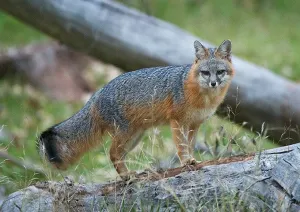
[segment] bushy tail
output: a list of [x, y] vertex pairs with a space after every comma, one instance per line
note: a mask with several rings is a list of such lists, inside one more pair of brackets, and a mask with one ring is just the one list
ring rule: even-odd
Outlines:
[[95, 93], [94, 95], [81, 110], [74, 115], [68, 119], [56, 125], [55, 125], [43, 132], [41, 134], [38, 139], [38, 149], [41, 157], [47, 160], [57, 168], [60, 169], [66, 169], [70, 165], [76, 161], [87, 151], [98, 142], [95, 142], [100, 139], [99, 137], [102, 131], [100, 126], [101, 124], [99, 112], [93, 103], [93, 101], [95, 98]]
[[49, 162], [56, 164], [60, 164], [63, 163], [62, 157], [60, 155], [57, 148], [57, 141], [59, 141], [59, 135], [55, 132], [53, 128], [50, 128], [48, 129], [42, 133], [38, 139], [38, 146], [39, 152], [42, 158], [46, 158], [45, 157], [49, 160]]

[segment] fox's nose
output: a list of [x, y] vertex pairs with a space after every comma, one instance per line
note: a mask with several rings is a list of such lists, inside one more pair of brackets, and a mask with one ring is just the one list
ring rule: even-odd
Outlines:
[[215, 82], [210, 82], [210, 86], [213, 87], [214, 87], [218, 84]]

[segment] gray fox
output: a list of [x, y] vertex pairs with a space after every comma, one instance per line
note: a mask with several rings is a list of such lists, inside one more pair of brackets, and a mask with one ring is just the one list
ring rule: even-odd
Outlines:
[[67, 120], [53, 126], [42, 133], [38, 139], [38, 146], [41, 156], [47, 159], [58, 169], [65, 169], [77, 160], [90, 149], [100, 144], [102, 135], [110, 134], [112, 141], [110, 149], [110, 158], [118, 174], [125, 180], [135, 172], [129, 172], [124, 161], [126, 154], [136, 146], [142, 133], [150, 127], [170, 123], [173, 137], [181, 163], [184, 165], [196, 163], [193, 154], [196, 133], [200, 125], [207, 119], [214, 114], [218, 106], [222, 103], [234, 75], [234, 71], [231, 60], [231, 40], [226, 40], [217, 48], [206, 48], [198, 41], [194, 41], [195, 57], [193, 64], [187, 65], [145, 68], [120, 75], [96, 92], [92, 96], [82, 109]]

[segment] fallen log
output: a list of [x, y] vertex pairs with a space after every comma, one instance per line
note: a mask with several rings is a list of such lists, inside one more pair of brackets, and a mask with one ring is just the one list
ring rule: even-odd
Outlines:
[[94, 90], [85, 79], [83, 76], [84, 71], [91, 60], [86, 55], [72, 50], [55, 42], [45, 42], [43, 43], [36, 43], [21, 47], [13, 47], [3, 50], [0, 54], [0, 78], [4, 77], [19, 78], [24, 79], [32, 85], [45, 93], [45, 94], [54, 99], [68, 101], [73, 101], [81, 99], [87, 94], [88, 94]]
[[118, 210], [127, 211], [131, 210], [158, 211], [172, 210], [177, 211], [212, 211], [218, 209], [218, 211], [226, 211], [230, 208], [234, 211], [300, 211], [300, 201], [300, 144], [293, 145], [270, 150], [259, 153], [220, 159], [215, 161], [208, 161], [200, 163], [192, 167], [181, 167], [153, 173], [140, 173], [137, 179], [132, 182], [113, 181], [105, 184], [77, 184], [67, 179], [63, 182], [40, 182], [10, 195], [4, 202], [0, 211], [98, 211], [114, 211]]
[[[74, 48], [100, 59], [105, 62], [111, 63], [129, 71], [144, 67], [192, 63], [194, 57], [193, 42], [200, 39], [173, 25], [141, 13], [116, 2], [104, 0], [21, 0], [0, 1], [0, 9], [10, 14]], [[224, 104], [226, 109], [230, 105], [231, 111], [219, 112], [225, 116], [229, 115], [230, 119], [238, 123], [248, 122], [245, 126], [258, 132], [267, 133], [269, 137], [284, 145], [297, 142], [299, 138], [300, 112], [300, 98], [294, 98], [300, 95], [300, 86], [279, 76], [264, 68], [250, 63], [233, 56], [233, 63], [236, 70], [236, 74]], [[212, 46], [208, 42], [202, 41], [204, 45]], [[265, 126], [262, 132], [261, 127]]]

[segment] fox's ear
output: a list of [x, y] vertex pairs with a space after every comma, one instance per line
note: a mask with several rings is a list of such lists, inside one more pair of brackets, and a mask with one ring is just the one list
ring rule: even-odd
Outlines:
[[195, 53], [197, 58], [201, 60], [202, 59], [204, 59], [207, 55], [207, 50], [197, 39], [194, 43]]
[[221, 45], [217, 48], [216, 53], [218, 53], [218, 54], [221, 58], [231, 60], [231, 41], [229, 40], [224, 40]]

